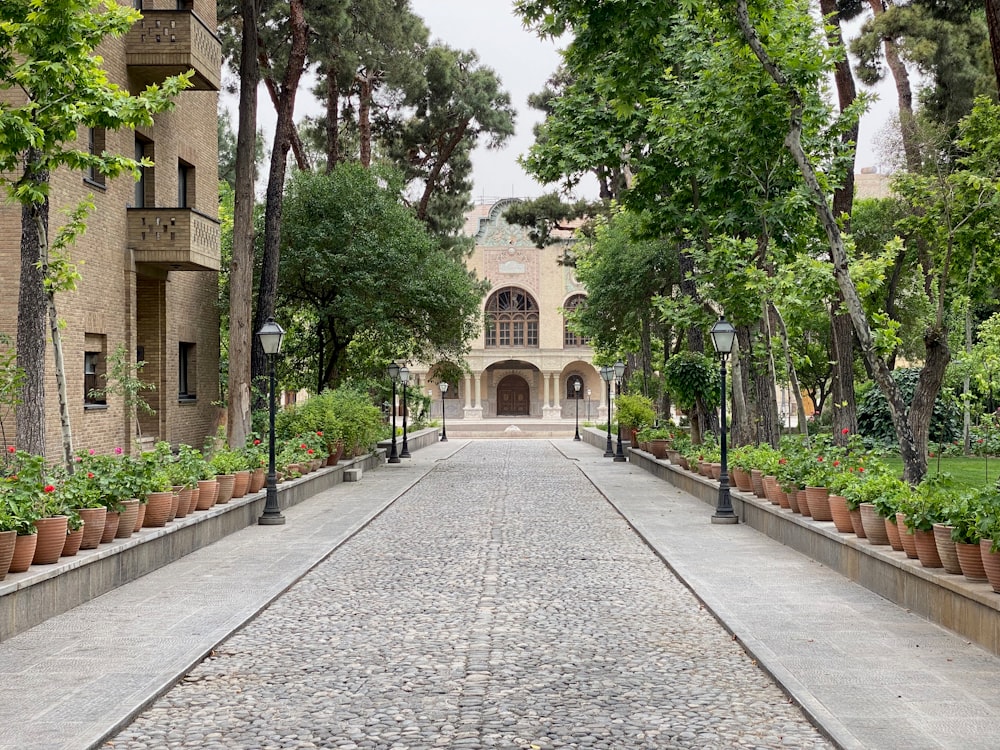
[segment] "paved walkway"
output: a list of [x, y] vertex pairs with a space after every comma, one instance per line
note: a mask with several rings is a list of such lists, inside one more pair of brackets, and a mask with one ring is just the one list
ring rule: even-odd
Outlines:
[[[366, 474], [361, 483], [340, 485], [289, 511], [286, 527], [252, 527], [0, 645], [0, 749], [98, 748], [116, 729], [125, 728], [106, 745], [118, 748], [552, 748], [635, 748], [828, 747], [828, 743], [753, 662], [770, 672], [835, 743], [847, 748], [995, 748], [1000, 746], [1000, 661], [743, 526], [712, 526], [708, 507], [628, 464], [615, 464], [584, 443], [558, 441], [452, 441], [419, 451], [402, 464]], [[594, 490], [608, 497], [693, 592], [693, 597]], [[135, 714], [210, 651], [212, 655], [129, 725]], [[725, 630], [700, 605], [699, 599], [723, 621]], [[750, 649], [747, 658], [727, 630]]]

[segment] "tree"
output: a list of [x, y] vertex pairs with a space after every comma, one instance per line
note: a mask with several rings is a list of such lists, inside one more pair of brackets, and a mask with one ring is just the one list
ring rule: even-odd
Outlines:
[[301, 171], [292, 178], [286, 194], [281, 300], [290, 317], [309, 334], [298, 339], [306, 349], [298, 352], [299, 360], [314, 372], [316, 390], [335, 385], [343, 379], [342, 359], [353, 342], [361, 338], [383, 351], [386, 359], [419, 357], [427, 361], [458, 358], [475, 332], [484, 286], [473, 278], [461, 261], [437, 246], [400, 198], [400, 176], [366, 169], [357, 163], [343, 163], [328, 174]]
[[93, 154], [75, 147], [81, 127], [115, 130], [153, 124], [153, 115], [172, 107], [172, 98], [189, 85], [189, 74], [171, 78], [135, 96], [109, 81], [95, 50], [106, 36], [123, 36], [140, 17], [135, 10], [95, 0], [54, 0], [42, 3], [25, 0], [11, 0], [4, 5], [4, 22], [0, 27], [0, 88], [9, 95], [5, 106], [0, 107], [0, 173], [9, 196], [21, 205], [21, 258], [17, 334], [18, 360], [25, 374], [16, 417], [18, 443], [24, 449], [37, 454], [45, 454], [45, 317], [49, 317], [55, 351], [63, 440], [63, 458], [72, 471], [72, 443], [65, 392], [55, 302], [55, 292], [70, 288], [73, 273], [64, 254], [53, 258], [50, 247], [66, 248], [83, 229], [87, 205], [78, 206], [52, 246], [49, 240], [49, 180], [55, 169], [94, 170], [110, 179], [127, 172], [138, 175], [138, 163], [132, 158], [109, 153]]

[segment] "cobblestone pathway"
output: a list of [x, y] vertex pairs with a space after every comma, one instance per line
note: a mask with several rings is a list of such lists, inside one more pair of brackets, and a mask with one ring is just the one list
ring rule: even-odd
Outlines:
[[302, 580], [108, 744], [118, 750], [193, 748], [200, 750], [318, 748], [398, 750], [433, 748], [607, 748], [817, 748], [830, 746], [594, 490], [585, 477], [548, 442], [534, 441], [475, 441], [435, 469], [373, 523]]

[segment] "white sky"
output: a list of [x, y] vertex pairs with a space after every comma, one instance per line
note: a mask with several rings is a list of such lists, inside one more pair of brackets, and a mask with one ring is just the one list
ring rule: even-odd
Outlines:
[[[479, 147], [473, 154], [473, 199], [509, 197], [534, 197], [554, 190], [558, 186], [542, 186], [526, 174], [517, 162], [518, 156], [525, 154], [533, 142], [532, 126], [541, 119], [541, 114], [527, 106], [527, 97], [540, 90], [561, 61], [555, 43], [539, 39], [535, 34], [525, 29], [514, 14], [512, 0], [411, 0], [411, 9], [425, 20], [432, 38], [459, 49], [473, 49], [478, 53], [481, 63], [493, 69], [510, 95], [518, 114], [515, 134], [503, 149], [492, 151]], [[855, 171], [879, 164], [874, 144], [890, 115], [896, 109], [891, 85], [886, 84], [877, 91], [881, 100], [862, 121]], [[263, 88], [260, 93], [259, 118], [269, 143], [273, 133], [274, 111]], [[319, 104], [312, 100], [304, 85], [296, 105], [296, 118], [323, 113]], [[578, 190], [578, 197], [597, 197], [596, 181], [583, 184]], [[223, 96], [225, 102], [236, 112], [232, 97]]]

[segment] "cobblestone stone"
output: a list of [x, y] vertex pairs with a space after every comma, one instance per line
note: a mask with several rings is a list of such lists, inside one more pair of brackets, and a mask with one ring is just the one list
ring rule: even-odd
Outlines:
[[574, 465], [546, 442], [536, 441], [474, 442], [435, 469], [362, 532], [319, 565], [112, 740], [115, 750], [151, 748], [337, 748], [341, 750], [417, 750], [434, 747], [625, 750], [644, 748], [828, 748], [826, 740], [618, 516]]

